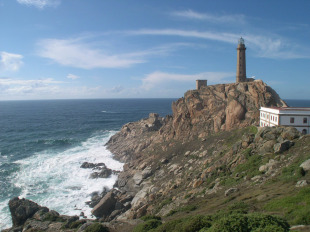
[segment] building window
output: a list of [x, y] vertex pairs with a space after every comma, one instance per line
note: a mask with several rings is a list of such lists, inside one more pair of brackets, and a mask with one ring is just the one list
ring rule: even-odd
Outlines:
[[307, 118], [303, 118], [303, 123], [307, 123]]
[[290, 123], [294, 123], [294, 117], [291, 117], [290, 119]]
[[303, 135], [307, 134], [307, 130], [305, 129], [303, 129], [302, 132], [302, 134], [305, 134]]

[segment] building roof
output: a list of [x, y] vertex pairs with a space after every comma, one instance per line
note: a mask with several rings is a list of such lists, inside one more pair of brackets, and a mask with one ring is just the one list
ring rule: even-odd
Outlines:
[[283, 111], [310, 111], [310, 107], [261, 107], [261, 109], [273, 109]]
[[262, 111], [266, 111], [271, 113], [284, 114], [305, 114], [310, 115], [310, 107], [261, 107], [260, 110]]

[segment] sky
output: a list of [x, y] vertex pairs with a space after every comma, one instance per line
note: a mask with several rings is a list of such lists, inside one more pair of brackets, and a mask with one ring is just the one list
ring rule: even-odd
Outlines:
[[241, 36], [245, 39], [246, 51], [247, 76], [262, 80], [276, 90], [282, 99], [310, 99], [310, 0], [293, 1], [289, 0], [274, 1], [264, 0], [239, 1], [223, 0], [100, 0], [0, 0], [0, 100], [76, 99], [103, 98], [181, 98], [187, 90], [195, 89], [195, 79], [208, 79], [208, 85], [235, 82], [237, 54], [236, 49], [238, 40]]

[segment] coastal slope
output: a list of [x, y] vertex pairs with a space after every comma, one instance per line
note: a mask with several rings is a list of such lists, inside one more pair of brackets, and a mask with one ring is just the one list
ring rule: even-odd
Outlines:
[[[273, 89], [258, 79], [252, 82], [214, 85], [188, 91], [172, 105], [173, 114], [163, 118], [153, 112], [147, 118], [125, 124], [108, 142], [107, 146], [117, 160], [125, 162], [123, 170], [119, 175], [113, 189], [100, 195], [100, 197], [89, 204], [93, 207], [92, 213], [100, 220], [100, 225], [104, 225], [111, 231], [130, 231], [139, 223], [146, 223], [139, 218], [151, 214], [159, 231], [170, 231], [163, 228], [168, 223], [184, 228], [183, 222], [192, 221], [192, 217], [222, 213], [222, 216], [234, 209], [239, 214], [259, 212], [281, 215], [292, 224], [310, 224], [306, 219], [309, 212], [307, 196], [310, 180], [310, 155], [308, 151], [310, 137], [302, 135], [293, 127], [258, 128], [260, 107], [283, 107], [287, 106]], [[36, 214], [24, 223], [44, 223], [46, 229], [55, 226], [55, 222], [40, 220], [52, 214], [55, 220], [64, 221], [56, 223], [63, 231], [70, 231], [70, 228], [79, 228], [78, 231], [84, 231], [88, 226], [98, 224], [88, 219], [80, 219], [76, 217], [65, 217], [46, 210], [40, 212], [40, 217]], [[273, 221], [279, 223], [271, 226], [280, 226], [284, 231], [288, 231], [288, 223], [271, 217]], [[199, 228], [216, 226], [218, 216], [208, 218], [209, 224]], [[287, 203], [299, 195], [300, 207], [293, 207]], [[17, 198], [12, 202], [19, 202]]]
[[259, 121], [259, 110], [261, 106], [268, 107], [274, 106], [277, 107], [283, 107], [287, 106], [286, 104], [272, 88], [259, 79], [258, 81], [215, 85], [203, 87], [199, 90], [189, 90], [183, 95], [185, 96], [172, 103], [172, 109], [173, 115], [162, 118], [155, 114], [151, 114], [149, 118], [141, 120], [137, 122], [127, 124], [122, 127], [121, 131], [112, 137], [107, 144], [108, 149], [115, 155], [115, 158], [124, 162], [136, 158], [147, 146], [156, 147], [158, 143], [171, 140], [186, 141], [196, 138], [204, 138], [211, 134], [221, 131], [228, 131], [234, 129], [251, 125], [258, 125]]

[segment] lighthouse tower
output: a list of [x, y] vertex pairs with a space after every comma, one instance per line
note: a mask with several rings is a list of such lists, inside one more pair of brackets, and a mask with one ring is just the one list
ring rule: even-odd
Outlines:
[[246, 56], [245, 52], [246, 48], [244, 43], [244, 39], [241, 37], [238, 42], [237, 51], [237, 64], [236, 81], [237, 83], [241, 82], [245, 82], [246, 80]]

